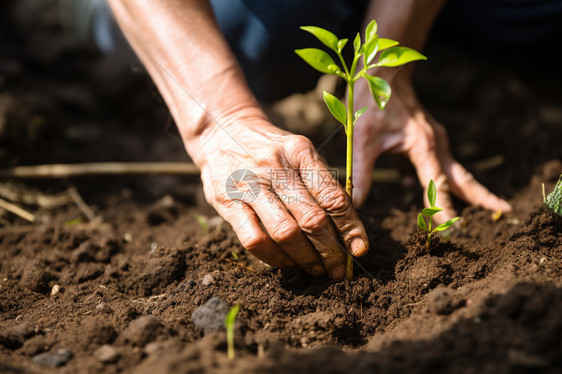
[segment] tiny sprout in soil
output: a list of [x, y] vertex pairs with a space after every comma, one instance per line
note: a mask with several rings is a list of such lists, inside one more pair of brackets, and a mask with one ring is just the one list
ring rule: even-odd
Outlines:
[[547, 196], [545, 196], [544, 185], [543, 186], [543, 201], [546, 206], [555, 213], [562, 216], [562, 175], [560, 175], [559, 179], [552, 192]]
[[[380, 38], [377, 34], [377, 22], [373, 19], [366, 27], [363, 44], [360, 33], [357, 34], [353, 42], [353, 58], [350, 65], [346, 64], [342, 52], [349, 39], [340, 39], [330, 31], [314, 26], [302, 26], [301, 29], [313, 35], [336, 55], [341, 65], [338, 65], [328, 53], [320, 49], [313, 48], [298, 49], [294, 51], [306, 62], [321, 73], [337, 75], [346, 81], [348, 90], [347, 95], [347, 108], [341, 100], [324, 90], [324, 100], [331, 114], [344, 126], [347, 137], [346, 168], [346, 192], [352, 200], [353, 127], [357, 119], [369, 108], [365, 107], [354, 111], [354, 83], [361, 78], [366, 79], [374, 100], [382, 111], [391, 97], [391, 88], [388, 82], [379, 77], [368, 74], [368, 70], [375, 67], [396, 67], [414, 61], [427, 59], [424, 55], [410, 48], [398, 46], [399, 42], [390, 39]], [[353, 279], [353, 259], [349, 253], [347, 256], [346, 279]], [[380, 51], [378, 62], [372, 62]]]
[[235, 359], [234, 331], [236, 317], [240, 309], [240, 305], [236, 304], [235, 306], [230, 309], [225, 318], [225, 322], [227, 343], [227, 355], [230, 360]]
[[[426, 247], [428, 250], [431, 243], [432, 233], [437, 232], [444, 231], [453, 225], [460, 217], [455, 217], [440, 225], [432, 229], [432, 220], [434, 215], [443, 210], [442, 208], [436, 207], [435, 203], [436, 201], [436, 187], [434, 182], [431, 178], [428, 188], [427, 193], [428, 200], [430, 204], [430, 208], [424, 208], [418, 216], [418, 226], [420, 230], [427, 232], [427, 236]], [[428, 223], [426, 223], [425, 217], [428, 217]]]

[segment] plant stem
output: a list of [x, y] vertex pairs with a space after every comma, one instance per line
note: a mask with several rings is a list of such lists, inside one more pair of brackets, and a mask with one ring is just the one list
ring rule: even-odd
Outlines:
[[[353, 196], [352, 170], [353, 166], [353, 132], [354, 100], [354, 82], [350, 79], [348, 82], [348, 93], [347, 114], [346, 129], [347, 141], [346, 164], [346, 191], [351, 201]], [[353, 258], [350, 253], [347, 253], [346, 262], [346, 277], [349, 281], [353, 279]], [[350, 78], [354, 75], [354, 66], [352, 66], [352, 71]]]
[[428, 234], [427, 243], [427, 247], [429, 250], [429, 246], [431, 243], [431, 238], [432, 230], [431, 232], [432, 226], [432, 216], [429, 217]]

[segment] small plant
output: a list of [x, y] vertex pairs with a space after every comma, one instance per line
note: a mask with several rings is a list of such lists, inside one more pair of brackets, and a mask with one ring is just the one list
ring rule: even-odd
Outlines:
[[[369, 108], [365, 107], [354, 111], [354, 83], [361, 78], [366, 80], [372, 95], [378, 107], [383, 110], [391, 96], [391, 88], [388, 82], [381, 78], [368, 74], [368, 70], [375, 67], [397, 67], [413, 61], [428, 59], [423, 55], [410, 48], [398, 46], [399, 42], [390, 39], [380, 38], [377, 34], [377, 22], [373, 19], [366, 27], [363, 44], [359, 32], [352, 43], [354, 52], [351, 65], [346, 64], [342, 52], [349, 39], [340, 39], [330, 31], [314, 26], [302, 26], [301, 29], [313, 35], [336, 55], [341, 65], [340, 67], [330, 55], [321, 49], [313, 48], [298, 49], [294, 51], [306, 62], [321, 73], [337, 75], [346, 81], [348, 90], [347, 95], [347, 107], [338, 98], [327, 92], [323, 91], [323, 98], [331, 114], [344, 126], [347, 137], [346, 168], [346, 192], [352, 200], [353, 127], [357, 119]], [[346, 268], [346, 279], [353, 279], [353, 257], [348, 253]], [[378, 61], [373, 63], [377, 53], [381, 52]]]
[[235, 306], [230, 309], [225, 318], [225, 322], [227, 343], [227, 355], [230, 360], [235, 359], [234, 331], [236, 317], [240, 309], [240, 305], [236, 304]]
[[547, 196], [545, 195], [544, 184], [543, 185], [543, 201], [546, 206], [555, 213], [562, 216], [562, 175], [560, 175], [559, 179], [552, 192]]
[[203, 234], [207, 234], [209, 230], [209, 226], [206, 217], [198, 214], [199, 213], [193, 213], [194, 218], [195, 218], [202, 229], [203, 230]]
[[[427, 195], [430, 206], [429, 208], [424, 208], [418, 216], [418, 226], [420, 230], [427, 232], [427, 236], [426, 247], [428, 250], [431, 243], [432, 233], [437, 232], [444, 231], [453, 225], [460, 217], [455, 217], [440, 225], [432, 229], [432, 220], [434, 215], [443, 210], [442, 208], [436, 207], [435, 203], [436, 201], [436, 187], [434, 182], [431, 178], [428, 188]], [[428, 217], [428, 223], [426, 224], [425, 217]]]

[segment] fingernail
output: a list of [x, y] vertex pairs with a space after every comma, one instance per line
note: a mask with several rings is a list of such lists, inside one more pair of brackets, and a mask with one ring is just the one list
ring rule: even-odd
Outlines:
[[362, 256], [367, 253], [367, 249], [364, 240], [358, 237], [353, 239], [350, 246], [351, 246], [351, 251], [354, 256]]
[[503, 212], [511, 212], [513, 210], [511, 204], [510, 204], [506, 201], [505, 200], [501, 200], [502, 204], [502, 208], [501, 208]]

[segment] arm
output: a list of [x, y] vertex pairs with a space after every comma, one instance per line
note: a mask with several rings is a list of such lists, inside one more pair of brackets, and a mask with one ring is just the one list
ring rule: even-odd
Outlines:
[[[327, 273], [333, 278], [342, 280], [345, 270], [345, 250], [359, 256], [367, 253], [368, 241], [365, 230], [342, 187], [331, 177], [320, 186], [301, 176], [306, 171], [313, 170], [324, 175], [329, 173], [326, 165], [316, 152], [308, 139], [287, 133], [273, 126], [262, 112], [246, 84], [241, 71], [219, 30], [207, 0], [150, 1], [146, 0], [110, 0], [110, 4], [123, 31], [153, 79], [169, 107], [179, 129], [188, 153], [200, 169], [206, 197], [209, 203], [230, 223], [244, 247], [267, 264], [280, 267], [298, 265], [313, 275]], [[230, 174], [239, 169], [250, 170], [258, 175], [261, 186], [257, 199], [240, 200], [229, 198], [225, 186]], [[271, 172], [276, 170], [297, 171], [285, 173], [285, 180], [280, 180]]]
[[[490, 192], [475, 179], [465, 168], [452, 158], [445, 129], [420, 104], [414, 91], [411, 80], [414, 65], [410, 64], [403, 69], [387, 68], [372, 69], [370, 72], [387, 80], [392, 86], [392, 98], [384, 111], [369, 110], [357, 123], [355, 129], [355, 152], [354, 166], [356, 203], [360, 204], [366, 199], [371, 181], [369, 176], [379, 155], [385, 152], [404, 153], [409, 157], [416, 170], [421, 184], [427, 189], [430, 179], [434, 179], [438, 189], [438, 205], [444, 208], [446, 212], [439, 218], [445, 220], [456, 216], [448, 193], [453, 193], [467, 202], [494, 210], [511, 211], [510, 205]], [[400, 41], [400, 44], [418, 50], [422, 50], [430, 30], [445, 1], [441, 0], [408, 0], [382, 1], [371, 1], [368, 9], [366, 20], [377, 19], [380, 36]], [[360, 80], [357, 85], [358, 100], [372, 100], [366, 84]], [[365, 106], [359, 103], [358, 107]]]
[[108, 0], [120, 26], [132, 47], [146, 68], [162, 95], [176, 122], [188, 152], [196, 164], [201, 167], [199, 144], [201, 139], [209, 136], [218, 129], [216, 122], [227, 127], [239, 117], [248, 119], [265, 120], [265, 116], [261, 111], [258, 104], [246, 85], [243, 75], [219, 30], [213, 15], [212, 9], [208, 1], [199, 0], [179, 1], [130, 1]]

